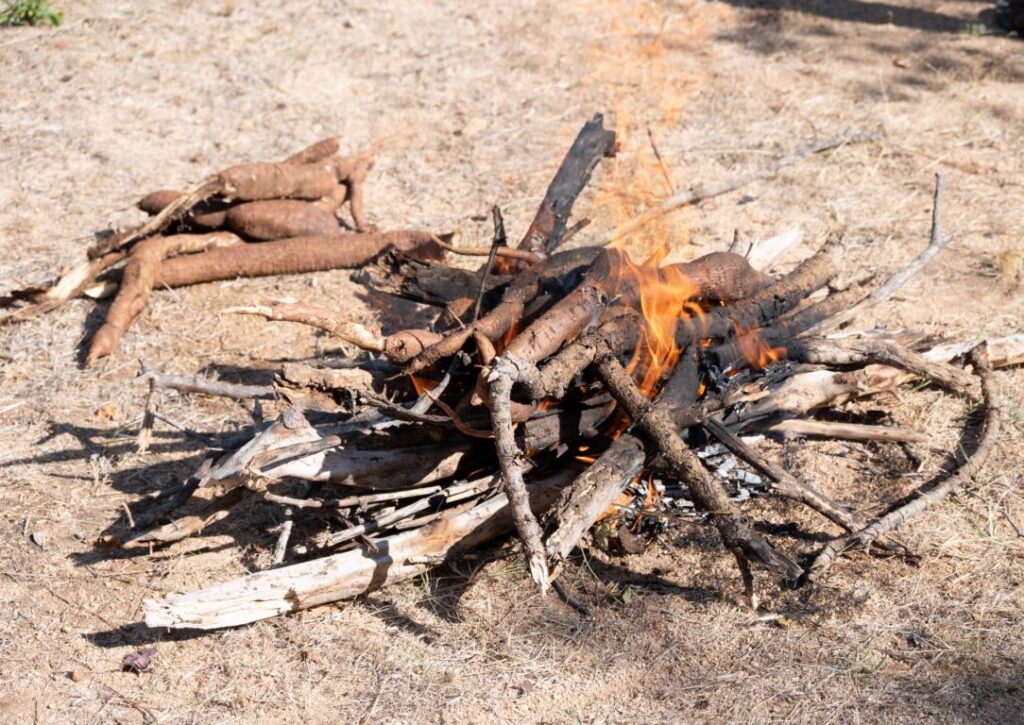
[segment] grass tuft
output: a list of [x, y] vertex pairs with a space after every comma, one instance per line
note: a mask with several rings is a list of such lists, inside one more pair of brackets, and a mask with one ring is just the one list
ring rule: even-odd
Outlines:
[[8, 0], [0, 11], [0, 26], [9, 26], [28, 25], [35, 26], [46, 23], [53, 27], [59, 26], [63, 19], [64, 14], [45, 0]]

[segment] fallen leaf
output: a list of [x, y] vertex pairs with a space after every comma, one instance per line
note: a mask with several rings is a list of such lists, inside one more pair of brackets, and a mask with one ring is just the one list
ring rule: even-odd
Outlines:
[[628, 586], [621, 592], [621, 598], [624, 605], [629, 605], [634, 595], [632, 588]]
[[153, 647], [146, 647], [125, 656], [122, 661], [121, 667], [122, 671], [140, 673], [144, 672], [150, 665], [156, 654], [156, 649]]
[[95, 415], [102, 420], [115, 421], [117, 418], [117, 406], [112, 402], [108, 402], [99, 407]]

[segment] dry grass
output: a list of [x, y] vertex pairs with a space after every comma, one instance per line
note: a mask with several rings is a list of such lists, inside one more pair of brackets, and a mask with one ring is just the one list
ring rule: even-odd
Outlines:
[[[954, 336], [1006, 333], [1024, 327], [1024, 297], [1013, 275], [998, 276], [1000, 254], [1020, 248], [1024, 60], [1018, 41], [955, 32], [985, 5], [971, 2], [789, 3], [791, 11], [735, 4], [576, 4], [567, 9], [495, 2], [288, 5], [276, 3], [118, 3], [97, 1], [72, 4], [61, 30], [17, 29], [1, 32], [0, 211], [5, 285], [41, 278], [81, 245], [68, 239], [135, 217], [130, 205], [141, 190], [191, 182], [216, 167], [247, 158], [276, 158], [334, 130], [354, 149], [391, 135], [367, 191], [371, 220], [384, 226], [460, 227], [466, 240], [487, 239], [486, 209], [501, 202], [510, 231], [523, 229], [553, 168], [581, 120], [595, 108], [614, 109], [637, 131], [651, 124], [675, 188], [727, 177], [807, 140], [853, 127], [882, 128], [885, 141], [801, 163], [779, 177], [672, 217], [680, 258], [723, 247], [734, 228], [761, 237], [800, 225], [810, 240], [844, 227], [850, 268], [885, 265], [919, 250], [926, 241], [932, 172], [947, 173], [946, 228], [959, 237], [878, 316], [880, 324]], [[150, 632], [137, 623], [143, 597], [223, 580], [266, 562], [278, 511], [257, 503], [199, 540], [137, 558], [93, 549], [97, 536], [126, 530], [125, 502], [140, 516], [146, 494], [174, 486], [197, 462], [202, 446], [164, 424], [144, 457], [133, 446], [145, 391], [130, 383], [140, 358], [174, 371], [260, 366], [275, 358], [336, 353], [306, 330], [216, 314], [224, 306], [281, 297], [326, 297], [373, 320], [343, 272], [162, 291], [105, 368], [84, 372], [75, 364], [83, 329], [96, 329], [97, 315], [85, 302], [0, 334], [0, 527], [0, 719], [58, 721], [490, 721], [1012, 721], [1024, 718], [1024, 502], [1020, 489], [1024, 427], [1024, 370], [998, 373], [1008, 421], [995, 457], [969, 489], [906, 530], [902, 538], [923, 556], [920, 566], [851, 556], [815, 591], [767, 591], [766, 613], [739, 608], [737, 577], [707, 531], [682, 526], [642, 557], [586, 559], [569, 573], [574, 588], [598, 610], [595, 623], [582, 629], [571, 611], [531, 594], [517, 555], [460, 565], [369, 597], [235, 630], [194, 637]], [[815, 443], [781, 447], [788, 466], [849, 500], [884, 491], [894, 500], [943, 465], [934, 452]], [[604, 205], [580, 241], [606, 234], [623, 210], [608, 199], [633, 178], [639, 200], [660, 194], [663, 178], [632, 135], [625, 155], [596, 175], [597, 188], [580, 206]], [[931, 431], [945, 448], [957, 441], [964, 406], [929, 389], [862, 405], [893, 410], [897, 423]], [[193, 429], [217, 433], [244, 424], [250, 411], [237, 404], [165, 395], [161, 412]], [[159, 650], [153, 670], [141, 676], [117, 673], [122, 655], [151, 640]], [[653, 52], [635, 44], [657, 35], [664, 17], [663, 42]], [[780, 506], [775, 521], [795, 519]]]

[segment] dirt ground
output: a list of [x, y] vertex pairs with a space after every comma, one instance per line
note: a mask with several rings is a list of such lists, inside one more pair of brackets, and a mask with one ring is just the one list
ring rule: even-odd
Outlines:
[[[668, 234], [676, 259], [724, 248], [736, 228], [753, 239], [800, 227], [806, 253], [830, 231], [845, 232], [847, 269], [885, 268], [926, 244], [934, 171], [946, 174], [944, 227], [956, 240], [873, 319], [858, 321], [952, 337], [1006, 334], [1024, 329], [1024, 294], [1004, 252], [1021, 251], [1024, 192], [1024, 44], [991, 31], [988, 3], [948, 0], [733, 2], [330, 2], [95, 2], [65, 2], [61, 29], [0, 30], [0, 288], [38, 281], [79, 253], [85, 235], [139, 218], [132, 204], [142, 191], [185, 185], [237, 160], [278, 158], [331, 132], [353, 150], [387, 139], [367, 192], [369, 215], [379, 226], [460, 229], [464, 243], [488, 238], [486, 211], [496, 202], [521, 234], [574, 131], [596, 110], [606, 111], [623, 130], [623, 153], [601, 167], [578, 209], [596, 220], [579, 241], [600, 239], [623, 217], [675, 188], [728, 178], [808, 141], [853, 129], [880, 130], [882, 139], [807, 160], [766, 181], [674, 215], [630, 242], [639, 249]], [[95, 549], [99, 535], [124, 533], [151, 493], [171, 486], [200, 461], [201, 444], [162, 424], [150, 453], [139, 455], [133, 443], [146, 391], [132, 381], [141, 359], [166, 370], [266, 379], [276, 360], [344, 353], [304, 328], [221, 317], [223, 306], [287, 297], [327, 300], [368, 321], [376, 318], [344, 271], [161, 291], [110, 361], [96, 370], [80, 370], [81, 340], [100, 318], [86, 300], [0, 334], [0, 720], [14, 722], [276, 722], [379, 721], [680, 722], [1024, 722], [1024, 455], [1024, 369], [998, 372], [1006, 430], [990, 463], [970, 487], [900, 534], [922, 558], [918, 565], [851, 555], [819, 588], [781, 592], [764, 579], [763, 610], [744, 609], [733, 565], [704, 528], [676, 527], [641, 557], [586, 556], [566, 576], [596, 615], [586, 627], [560, 601], [534, 596], [513, 548], [363, 598], [227, 631], [185, 635], [149, 630], [140, 623], [142, 599], [222, 581], [266, 564], [281, 512], [261, 503], [200, 539], [137, 557]], [[785, 464], [847, 501], [894, 500], [943, 466], [943, 452], [921, 448], [919, 465], [900, 447], [797, 442], [777, 445]], [[939, 448], [953, 449], [966, 407], [935, 390], [914, 388], [859, 405], [858, 411], [892, 410], [892, 421], [932, 433]], [[215, 433], [245, 425], [250, 412], [239, 404], [166, 394], [162, 414], [193, 429]], [[152, 643], [159, 654], [143, 675], [119, 672], [122, 656]], [[650, 139], [658, 145], [668, 177], [651, 164]], [[778, 522], [803, 520], [779, 506]]]

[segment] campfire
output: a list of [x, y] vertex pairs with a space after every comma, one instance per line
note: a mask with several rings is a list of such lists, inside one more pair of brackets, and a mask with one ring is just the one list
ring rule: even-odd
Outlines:
[[[998, 434], [999, 414], [990, 369], [1024, 360], [1022, 337], [937, 344], [906, 333], [846, 330], [857, 313], [885, 301], [948, 242], [939, 225], [943, 182], [937, 177], [930, 242], [919, 256], [876, 280], [841, 267], [842, 239], [834, 236], [788, 274], [775, 278], [762, 271], [779, 244], [746, 245], [738, 238], [728, 248], [684, 263], [665, 263], [670, 243], [647, 259], [632, 259], [621, 242], [652, 218], [773, 175], [785, 164], [871, 135], [852, 134], [797, 150], [752, 175], [674, 195], [626, 225], [599, 247], [571, 244], [588, 220], [573, 221], [573, 205], [602, 159], [615, 153], [615, 137], [598, 114], [581, 129], [518, 244], [511, 244], [500, 209], [494, 207], [492, 244], [466, 247], [443, 233], [367, 231], [362, 212], [362, 184], [375, 152], [339, 158], [337, 141], [330, 138], [278, 164], [248, 164], [225, 170], [187, 192], [156, 192], [139, 204], [154, 215], [144, 225], [97, 242], [84, 261], [47, 288], [15, 292], [8, 304], [28, 303], [4, 319], [12, 322], [51, 310], [76, 296], [117, 296], [88, 353], [90, 365], [111, 354], [154, 288], [236, 277], [358, 267], [353, 279], [377, 295], [399, 297], [434, 311], [432, 325], [383, 332], [355, 322], [325, 300], [234, 307], [225, 312], [314, 326], [368, 353], [354, 362], [318, 367], [288, 362], [277, 372], [273, 386], [252, 386], [144, 370], [151, 396], [161, 388], [284, 402], [283, 414], [219, 457], [212, 456], [171, 496], [155, 503], [141, 531], [113, 543], [124, 548], [152, 548], [199, 534], [248, 498], [259, 497], [288, 509], [271, 569], [195, 592], [146, 601], [148, 625], [205, 629], [236, 625], [361, 594], [412, 576], [514, 531], [521, 542], [534, 586], [576, 601], [557, 581], [564, 563], [597, 521], [618, 531], [630, 551], [645, 514], [659, 507], [682, 508], [717, 531], [722, 546], [734, 556], [747, 600], [757, 607], [757, 576], [796, 586], [820, 579], [843, 552], [856, 548], [893, 555], [909, 554], [891, 533], [956, 488], [982, 465]], [[921, 441], [922, 433], [897, 428], [817, 420], [813, 412], [897, 387], [910, 380], [923, 380], [978, 405], [976, 445], [947, 477], [873, 519], [760, 453], [751, 435], [770, 432], [860, 440]], [[760, 503], [773, 496], [812, 510], [838, 532], [817, 551], [784, 548], [756, 524]], [[312, 541], [293, 541], [301, 517], [320, 519], [328, 528]], [[487, 260], [475, 272], [443, 263], [447, 255], [475, 255]], [[348, 203], [353, 232], [341, 233], [335, 212]], [[149, 402], [139, 442], [144, 448], [154, 420]], [[189, 499], [201, 499], [197, 514], [177, 514]]]

